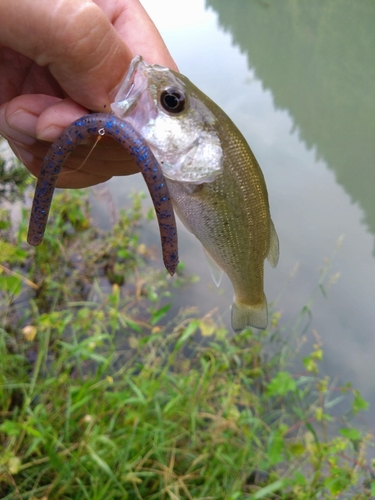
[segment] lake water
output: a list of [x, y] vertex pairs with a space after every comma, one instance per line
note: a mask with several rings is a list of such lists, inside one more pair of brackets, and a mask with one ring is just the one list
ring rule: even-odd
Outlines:
[[[273, 2], [258, 0], [192, 0], [188, 1], [142, 0], [144, 5], [162, 34], [180, 70], [224, 109], [243, 133], [262, 167], [268, 187], [272, 215], [280, 240], [280, 261], [275, 271], [266, 263], [265, 289], [268, 299], [281, 314], [281, 325], [287, 333], [300, 315], [300, 311], [317, 290], [320, 273], [326, 258], [331, 258], [330, 276], [340, 273], [338, 280], [328, 288], [326, 297], [317, 292], [312, 308], [312, 321], [306, 332], [308, 343], [314, 342], [313, 329], [320, 336], [325, 352], [323, 371], [341, 382], [351, 381], [372, 405], [364, 416], [368, 426], [375, 426], [375, 51], [375, 3], [371, 0], [309, 0]], [[199, 243], [180, 226], [180, 254], [188, 271], [202, 277], [198, 285], [176, 294], [175, 310], [182, 306], [196, 305], [203, 314], [218, 306], [223, 320], [229, 327], [232, 288], [227, 280], [217, 291], [210, 277]], [[108, 185], [118, 208], [129, 204], [126, 192], [136, 189], [145, 190], [142, 178], [135, 177], [112, 180]], [[148, 242], [159, 245], [156, 224], [145, 236]], [[94, 212], [104, 209], [100, 203]], [[299, 345], [300, 338], [292, 340]]]

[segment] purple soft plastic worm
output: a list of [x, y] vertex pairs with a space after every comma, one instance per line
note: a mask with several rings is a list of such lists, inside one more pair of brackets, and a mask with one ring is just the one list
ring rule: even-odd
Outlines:
[[162, 171], [152, 152], [142, 137], [133, 128], [130, 124], [112, 115], [104, 113], [98, 113], [85, 116], [68, 126], [51, 146], [42, 164], [41, 170], [35, 192], [31, 214], [28, 235], [28, 242], [34, 246], [39, 245], [42, 241], [47, 222], [55, 185], [61, 169], [68, 156], [79, 144], [90, 136], [107, 135], [113, 138], [122, 145], [134, 158], [143, 175], [151, 196], [157, 216], [161, 238], [164, 265], [171, 276], [175, 272], [178, 262], [178, 251], [176, 223], [168, 188]]

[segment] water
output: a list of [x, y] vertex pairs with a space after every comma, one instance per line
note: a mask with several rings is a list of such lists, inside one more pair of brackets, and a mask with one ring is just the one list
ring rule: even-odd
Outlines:
[[[312, 308], [313, 318], [308, 331], [308, 340], [313, 341], [312, 329], [321, 337], [325, 351], [323, 370], [340, 382], [351, 381], [372, 405], [365, 418], [369, 426], [375, 426], [375, 119], [375, 3], [371, 0], [356, 2], [349, 0], [309, 0], [274, 2], [247, 0], [192, 0], [188, 1], [143, 0], [143, 4], [161, 32], [180, 70], [224, 109], [237, 125], [250, 144], [263, 170], [268, 188], [272, 215], [280, 240], [281, 255], [277, 269], [273, 270], [266, 264], [265, 290], [268, 298], [282, 314], [281, 323], [287, 331], [316, 289], [324, 259], [333, 255], [330, 274], [341, 273], [337, 283], [328, 288], [326, 299], [319, 293]], [[229, 325], [229, 307], [232, 300], [232, 288], [227, 280], [218, 291], [212, 284], [198, 241], [180, 227], [180, 252], [189, 272], [201, 275], [201, 282], [188, 292], [178, 292], [175, 307], [196, 305], [203, 314], [218, 306], [224, 322]], [[128, 204], [126, 192], [132, 189], [145, 189], [141, 178], [114, 179], [108, 184], [118, 207]], [[145, 236], [149, 242], [159, 245], [156, 226]], [[336, 252], [337, 242], [343, 237], [342, 244]]]

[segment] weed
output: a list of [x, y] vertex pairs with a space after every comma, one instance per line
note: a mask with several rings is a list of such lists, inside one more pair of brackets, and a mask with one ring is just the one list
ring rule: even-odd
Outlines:
[[[366, 461], [366, 452], [374, 437], [353, 425], [349, 417], [368, 408], [359, 392], [348, 385], [340, 389], [319, 373], [324, 351], [318, 336], [310, 354], [303, 359], [305, 371], [298, 375], [290, 373], [285, 362], [279, 330], [279, 315], [274, 313], [269, 331], [258, 334], [249, 329], [232, 338], [212, 312], [201, 319], [189, 308], [170, 318], [170, 280], [150, 264], [150, 254], [139, 241], [139, 224], [145, 224], [139, 195], [134, 197], [132, 207], [121, 215], [111, 233], [101, 233], [91, 222], [88, 202], [84, 193], [66, 191], [55, 197], [45, 241], [36, 250], [25, 245], [26, 211], [17, 231], [12, 228], [8, 211], [0, 211], [0, 496], [4, 499], [172, 499], [250, 499], [273, 499], [298, 500], [347, 498], [366, 499], [375, 494], [374, 471]], [[350, 414], [334, 419], [331, 409], [344, 396], [352, 401]], [[184, 275], [178, 270], [178, 283], [184, 287]]]

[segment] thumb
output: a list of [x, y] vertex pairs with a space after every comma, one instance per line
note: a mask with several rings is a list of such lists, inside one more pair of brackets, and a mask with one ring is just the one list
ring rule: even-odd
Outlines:
[[114, 92], [123, 79], [132, 58], [131, 51], [122, 40], [103, 11], [94, 2], [83, 0], [18, 0], [15, 8], [13, 2], [1, 2], [0, 8], [5, 28], [0, 35], [0, 42], [29, 57], [41, 66], [47, 66], [67, 95], [86, 108], [95, 111], [109, 110], [109, 105]]

